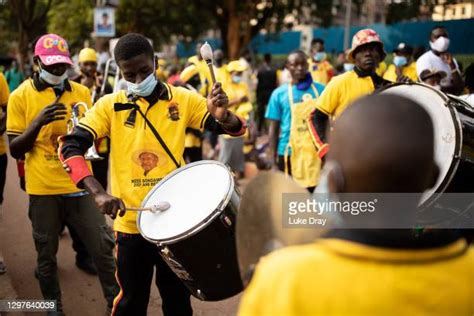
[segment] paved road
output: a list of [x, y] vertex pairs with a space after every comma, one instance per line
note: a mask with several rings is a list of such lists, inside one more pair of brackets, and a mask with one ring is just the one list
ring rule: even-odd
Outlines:
[[[31, 226], [27, 214], [27, 195], [19, 188], [15, 162], [10, 157], [5, 192], [5, 200], [3, 206], [3, 220], [0, 231], [0, 239], [3, 243], [3, 253], [7, 266], [9, 276], [12, 280], [13, 285], [21, 299], [42, 299], [38, 283], [34, 277], [33, 272], [35, 267], [36, 255], [31, 234]], [[64, 308], [67, 315], [104, 315], [105, 304], [97, 277], [90, 276], [76, 268], [69, 235], [65, 235], [60, 242], [58, 257], [59, 273], [62, 288]], [[195, 315], [234, 315], [238, 305], [239, 296], [220, 302], [201, 302], [195, 299], [193, 301]], [[151, 298], [148, 311], [150, 315], [161, 315], [161, 303], [157, 290], [153, 285]]]

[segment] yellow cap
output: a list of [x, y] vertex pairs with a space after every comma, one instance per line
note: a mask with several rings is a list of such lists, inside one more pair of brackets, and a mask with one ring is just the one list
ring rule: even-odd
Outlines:
[[93, 62], [97, 62], [97, 55], [95, 50], [91, 48], [85, 48], [81, 50], [79, 54], [78, 62], [88, 62], [92, 61]]
[[242, 72], [246, 70], [247, 68], [247, 67], [244, 63], [239, 60], [234, 60], [227, 65], [227, 68], [228, 72]]

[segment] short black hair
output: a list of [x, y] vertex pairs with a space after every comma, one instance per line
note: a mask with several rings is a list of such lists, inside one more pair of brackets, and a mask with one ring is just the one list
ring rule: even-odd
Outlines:
[[465, 86], [471, 91], [469, 92], [474, 91], [474, 63], [471, 63], [465, 70], [464, 76], [465, 80]]
[[434, 31], [438, 29], [442, 29], [446, 30], [446, 27], [442, 25], [435, 25], [431, 30], [430, 35], [430, 37], [433, 32]]
[[154, 57], [154, 51], [152, 46], [146, 37], [140, 34], [134, 33], [128, 33], [120, 38], [117, 43], [114, 49], [114, 57], [117, 63], [122, 60], [128, 60], [138, 55], [145, 54], [153, 59]]
[[313, 45], [317, 43], [321, 43], [319, 44], [323, 45], [325, 44], [323, 39], [319, 38], [315, 38], [311, 41], [311, 45]]
[[264, 56], [264, 61], [267, 61], [265, 62], [270, 63], [272, 59], [272, 55], [269, 53], [265, 53]]
[[287, 58], [287, 60], [289, 56], [295, 54], [302, 55], [306, 57], [306, 59], [308, 55], [302, 50], [300, 49], [296, 49], [292, 51], [288, 54]]

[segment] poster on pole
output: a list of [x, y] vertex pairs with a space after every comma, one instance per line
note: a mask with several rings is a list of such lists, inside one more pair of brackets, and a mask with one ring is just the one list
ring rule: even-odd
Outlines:
[[94, 32], [96, 37], [114, 37], [116, 33], [115, 32], [115, 8], [107, 7], [98, 7], [100, 8], [95, 8], [94, 13]]

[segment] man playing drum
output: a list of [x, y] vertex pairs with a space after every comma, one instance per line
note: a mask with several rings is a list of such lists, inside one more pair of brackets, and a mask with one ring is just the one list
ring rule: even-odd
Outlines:
[[378, 34], [371, 29], [363, 29], [355, 34], [352, 40], [352, 46], [348, 54], [348, 60], [355, 63], [354, 69], [332, 79], [318, 100], [316, 108], [311, 112], [309, 122], [313, 142], [321, 159], [327, 153], [328, 149], [326, 142], [325, 132], [330, 119], [335, 119], [342, 113], [351, 102], [358, 98], [371, 93], [375, 90], [389, 83], [381, 77], [377, 75], [376, 70], [378, 64], [384, 59], [386, 55], [383, 44]]
[[17, 159], [25, 155], [26, 183], [26, 191], [29, 196], [29, 217], [32, 224], [34, 240], [37, 252], [37, 275], [44, 299], [57, 300], [58, 312], [62, 312], [61, 293], [58, 277], [56, 256], [60, 231], [65, 223], [73, 227], [82, 240], [88, 252], [93, 258], [109, 308], [112, 308], [113, 298], [119, 291], [114, 276], [113, 235], [90, 195], [84, 190], [73, 185], [63, 169], [57, 153], [58, 137], [66, 133], [68, 120], [71, 115], [71, 107], [78, 102], [85, 102], [90, 105], [91, 97], [88, 89], [83, 85], [67, 80], [66, 71], [71, 63], [67, 42], [56, 34], [46, 34], [36, 42], [34, 59], [40, 71], [24, 82], [11, 94], [8, 104], [7, 129], [11, 155]]
[[[182, 88], [174, 87], [158, 81], [155, 74], [155, 60], [153, 48], [144, 36], [131, 33], [119, 39], [114, 51], [115, 58], [127, 83], [128, 90], [104, 96], [96, 104], [85, 116], [71, 134], [62, 137], [60, 150], [64, 164], [74, 183], [79, 187], [84, 188], [91, 193], [102, 212], [115, 218], [117, 277], [121, 290], [114, 302], [113, 315], [146, 315], [151, 283], [155, 266], [157, 270], [156, 283], [163, 301], [162, 309], [165, 315], [192, 315], [190, 292], [164, 262], [156, 245], [148, 242], [140, 235], [136, 222], [136, 212], [125, 212], [126, 208], [140, 205], [147, 194], [163, 177], [184, 164], [183, 156], [185, 132], [186, 128], [208, 129], [237, 136], [243, 135], [246, 129], [244, 122], [227, 110], [228, 99], [220, 84], [215, 84], [207, 100], [198, 94]], [[111, 173], [112, 195], [107, 194], [100, 184], [92, 175], [82, 155], [95, 139], [109, 135], [111, 142]], [[153, 163], [147, 164], [144, 172], [144, 163], [133, 157], [145, 157], [140, 153], [154, 153]]]

